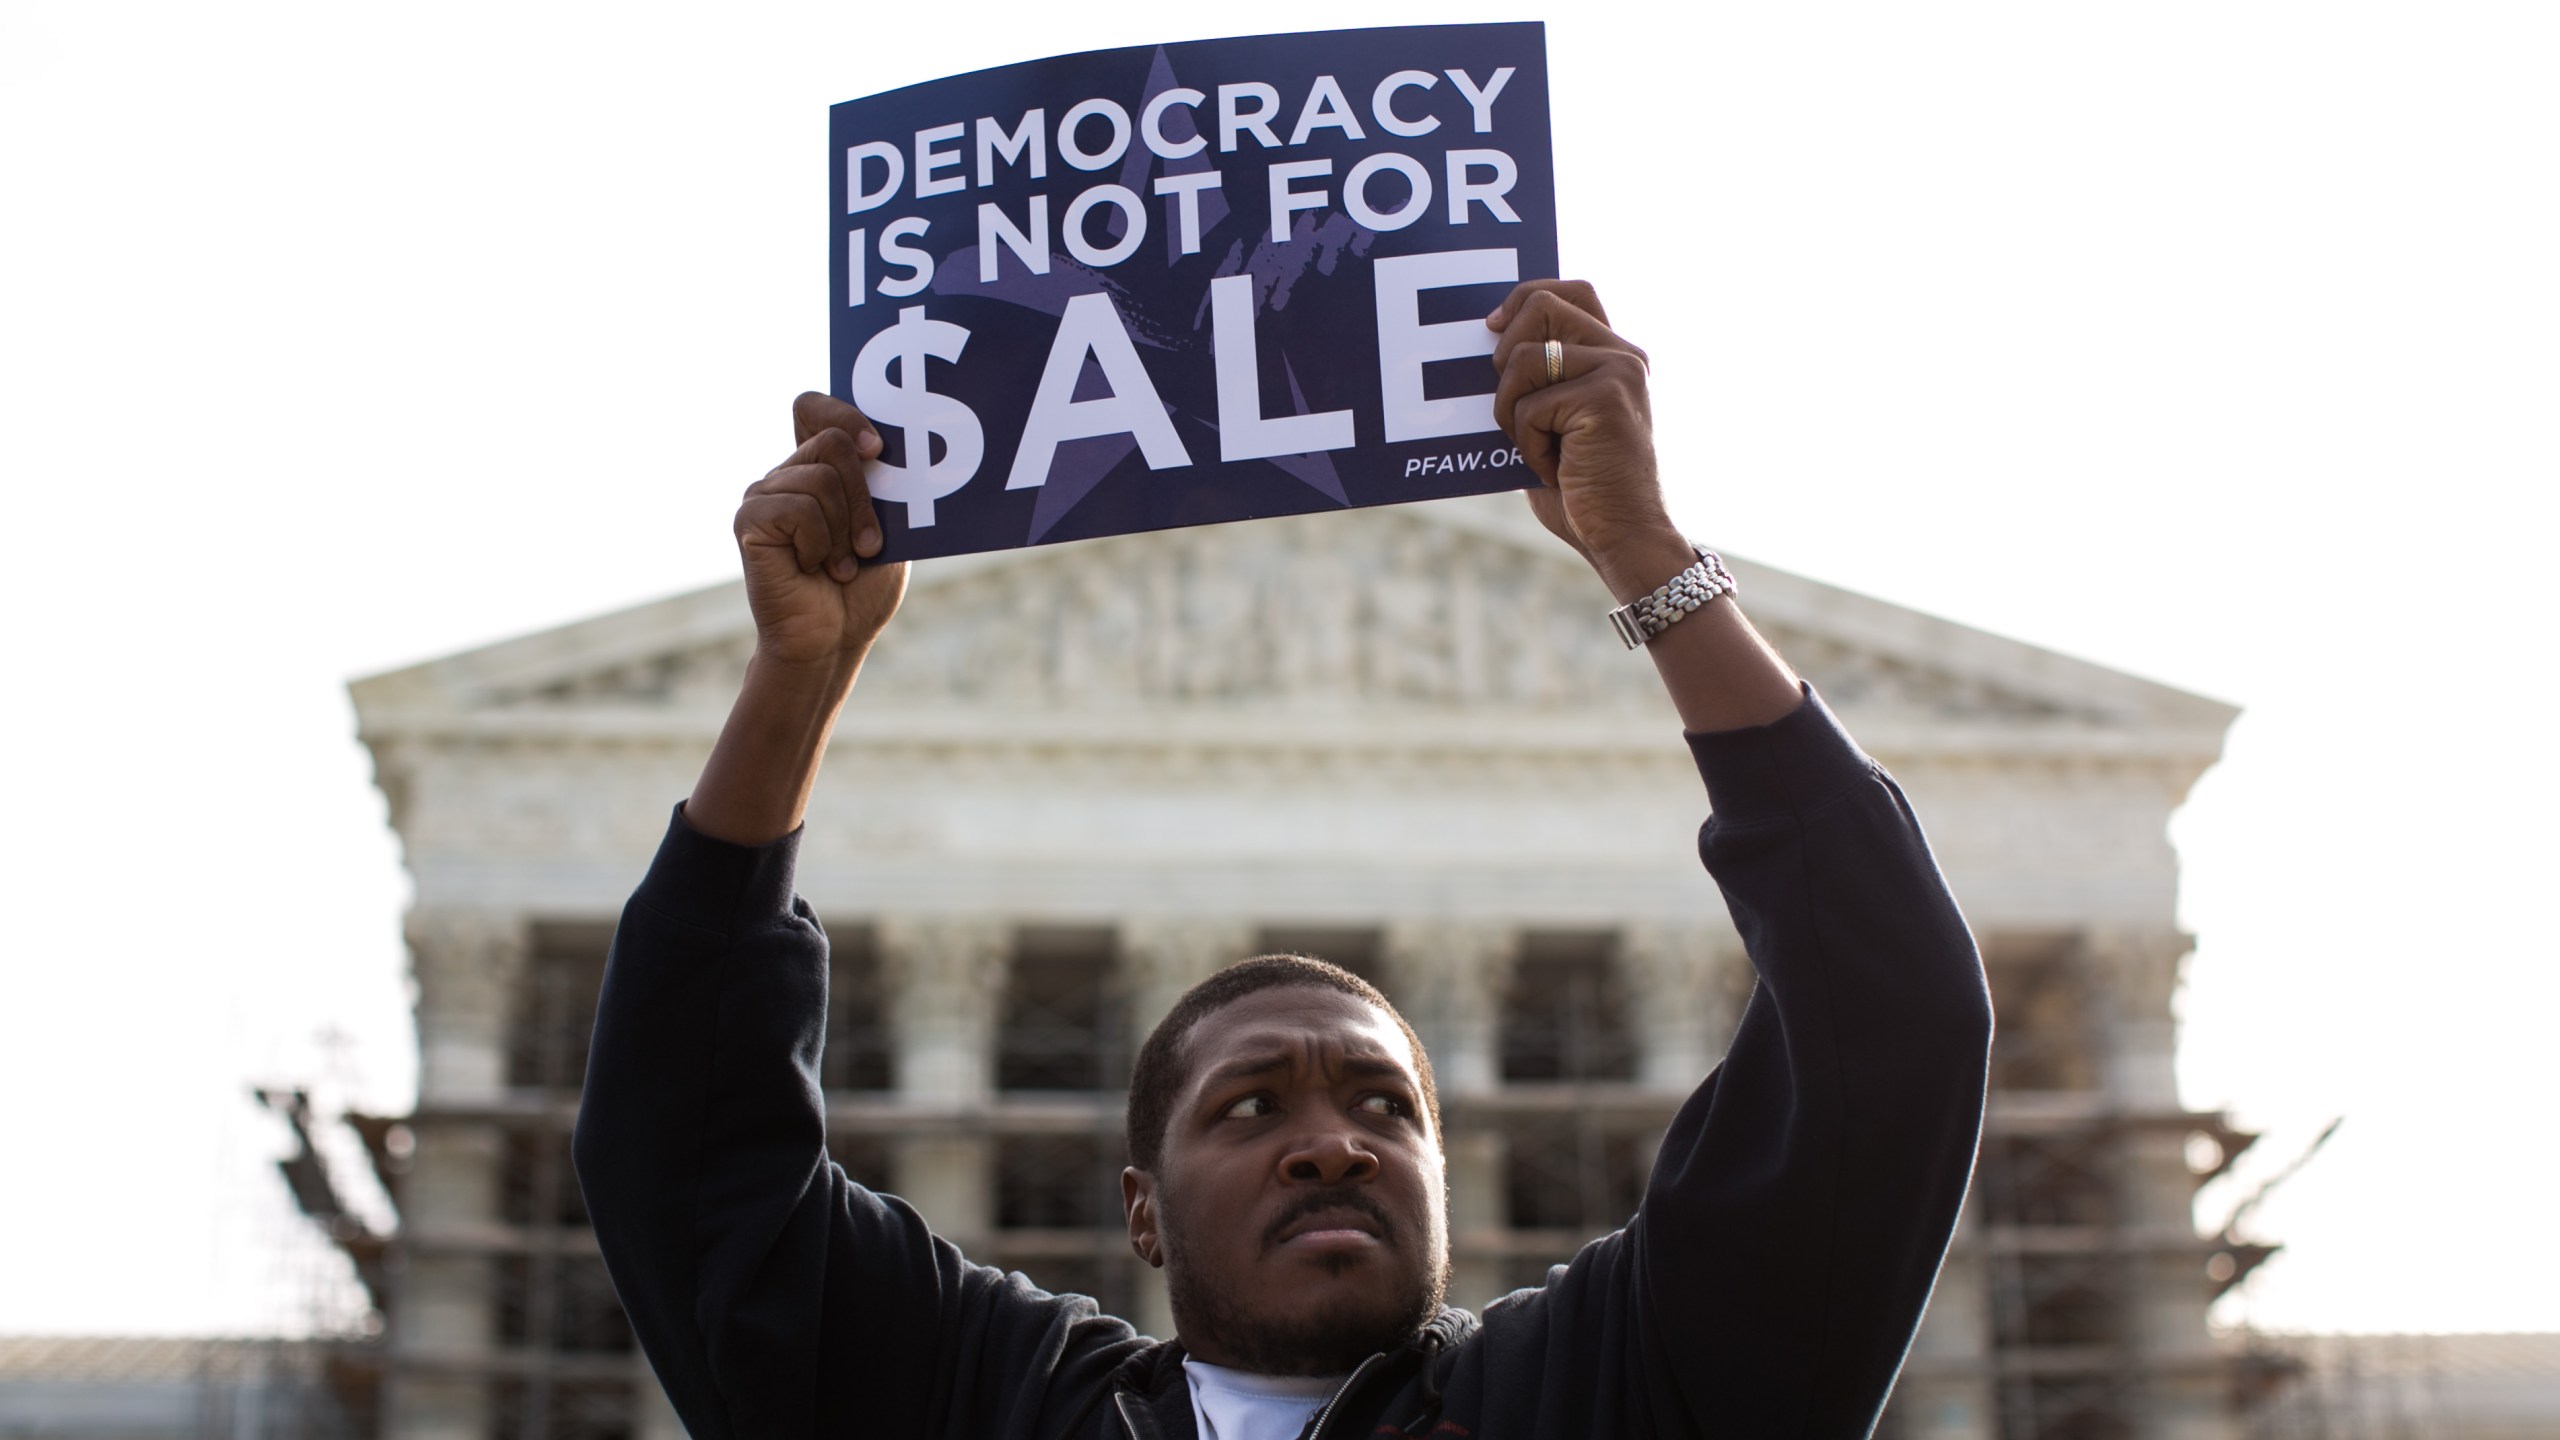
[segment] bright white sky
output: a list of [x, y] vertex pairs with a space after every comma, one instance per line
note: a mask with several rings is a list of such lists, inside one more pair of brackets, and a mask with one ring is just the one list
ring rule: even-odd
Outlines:
[[[1946, 4], [1567, 8], [1549, 24], [1566, 258], [1655, 357], [1662, 443], [1683, 523], [1737, 553], [2246, 705], [2227, 754], [2176, 824], [2197, 951], [2183, 1001], [2185, 1094], [2268, 1130], [2252, 1173], [2272, 1169], [2341, 1112], [2342, 1135], [2257, 1217], [2287, 1248], [2245, 1296], [2258, 1324], [2329, 1329], [2560, 1329], [2553, 872], [2551, 494], [2560, 466], [2560, 10], [2537, 4]], [[282, 1136], [244, 1097], [256, 1078], [327, 1075], [338, 1093], [401, 1107], [413, 1066], [397, 933], [405, 886], [343, 690], [346, 678], [660, 596], [726, 575], [733, 496], [787, 447], [787, 398], [825, 383], [825, 106], [900, 83], [1062, 51], [1258, 29], [1248, 12], [1130, 1], [989, 15], [946, 6], [78, 5], [16, 0], [0, 9], [0, 603], [12, 681], [0, 731], [13, 771], [0, 980], [0, 1330], [214, 1330], [294, 1323], [315, 1272], [269, 1168]], [[1288, 10], [1291, 27], [1535, 17], [1466, 4], [1392, 1]]]

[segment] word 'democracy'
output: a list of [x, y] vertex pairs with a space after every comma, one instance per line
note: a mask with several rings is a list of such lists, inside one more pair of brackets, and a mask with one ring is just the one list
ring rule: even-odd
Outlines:
[[1176, 526], [1483, 492], [1533, 483], [1492, 423], [1489, 312], [1518, 280], [1557, 273], [1542, 31], [1535, 23], [1294, 34], [1093, 52], [958, 76], [835, 106], [831, 123], [833, 387], [879, 426], [887, 446], [869, 474], [893, 558], [916, 558]]

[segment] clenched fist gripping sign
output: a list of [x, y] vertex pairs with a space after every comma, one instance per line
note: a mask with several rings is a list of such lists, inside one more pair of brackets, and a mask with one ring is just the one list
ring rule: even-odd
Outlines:
[[890, 559], [919, 558], [1170, 527], [1516, 488], [1535, 483], [1493, 421], [1493, 334], [1482, 322], [1517, 281], [1558, 274], [1542, 26], [1532, 23], [1303, 33], [1092, 52], [978, 72], [835, 105], [831, 116], [833, 388], [877, 424], [886, 447], [869, 472]]

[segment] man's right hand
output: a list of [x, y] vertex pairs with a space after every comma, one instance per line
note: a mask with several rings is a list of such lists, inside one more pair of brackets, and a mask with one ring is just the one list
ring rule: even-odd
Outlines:
[[905, 589], [906, 566], [869, 561], [881, 548], [882, 534], [863, 474], [865, 463], [881, 453], [881, 437], [857, 408], [830, 396], [814, 392], [799, 395], [792, 408], [797, 450], [746, 491], [734, 520], [749, 602], [757, 629], [759, 658], [771, 665], [831, 672], [858, 660], [897, 609]]
[[833, 724], [870, 646], [900, 605], [907, 579], [905, 564], [873, 562], [883, 539], [863, 475], [864, 462], [880, 454], [881, 439], [858, 409], [825, 395], [808, 392], [793, 403], [796, 451], [746, 492], [733, 522], [758, 640], [740, 694], [685, 808], [686, 823], [703, 834], [740, 844], [763, 845], [791, 833], [802, 821]]

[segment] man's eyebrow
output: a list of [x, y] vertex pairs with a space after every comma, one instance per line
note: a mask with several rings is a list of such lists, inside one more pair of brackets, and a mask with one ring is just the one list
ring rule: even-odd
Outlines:
[[1347, 1073], [1364, 1078], [1391, 1078], [1410, 1082], [1413, 1078], [1407, 1067], [1388, 1057], [1368, 1055], [1351, 1055], [1343, 1058], [1342, 1067]]
[[1287, 1068], [1291, 1057], [1284, 1051], [1269, 1051], [1240, 1056], [1226, 1061], [1205, 1073], [1202, 1082], [1203, 1089], [1215, 1089], [1233, 1082], [1251, 1078]]
[[[1235, 1057], [1205, 1072], [1201, 1083], [1204, 1092], [1288, 1068], [1294, 1057], [1287, 1051], [1269, 1051]], [[1341, 1068], [1348, 1074], [1362, 1078], [1390, 1078], [1412, 1083], [1413, 1077], [1405, 1066], [1382, 1054], [1352, 1054], [1342, 1057]]]

